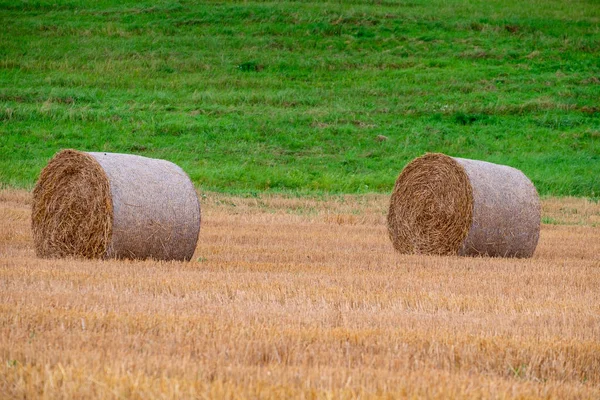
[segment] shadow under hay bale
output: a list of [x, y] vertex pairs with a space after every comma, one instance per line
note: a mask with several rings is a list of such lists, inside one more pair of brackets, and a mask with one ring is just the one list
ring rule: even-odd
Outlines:
[[408, 163], [397, 179], [391, 198], [388, 216], [388, 233], [395, 249], [401, 253], [414, 254], [462, 255], [471, 256], [482, 255], [502, 257], [531, 257], [535, 250], [539, 236], [541, 217], [540, 201], [534, 185], [521, 171], [510, 167], [481, 161], [455, 158], [442, 154], [427, 154]]
[[33, 192], [32, 217], [32, 228], [36, 253], [40, 257], [50, 258], [54, 257], [77, 256], [89, 258], [117, 258], [173, 260], [189, 260], [193, 255], [197, 243], [200, 226], [200, 206], [194, 186], [183, 170], [171, 162], [132, 155], [108, 153], [86, 153], [73, 150], [64, 150], [55, 155], [42, 171]]

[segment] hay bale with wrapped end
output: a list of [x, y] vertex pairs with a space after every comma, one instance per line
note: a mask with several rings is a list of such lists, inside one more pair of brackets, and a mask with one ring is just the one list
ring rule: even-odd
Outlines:
[[194, 186], [183, 170], [171, 162], [132, 155], [108, 153], [86, 153], [73, 150], [63, 150], [55, 155], [41, 173], [33, 193], [32, 216], [32, 228], [36, 254], [43, 258], [73, 256], [92, 258], [117, 258], [175, 260], [188, 260], [193, 256], [200, 228], [200, 206]]
[[479, 255], [506, 257], [532, 257], [538, 241], [541, 218], [541, 209], [538, 194], [532, 182], [519, 170], [506, 166], [481, 161], [456, 158], [441, 154], [427, 154], [408, 163], [397, 179], [391, 198], [388, 216], [388, 232], [395, 249], [401, 253], [416, 254], [464, 255], [472, 256]]

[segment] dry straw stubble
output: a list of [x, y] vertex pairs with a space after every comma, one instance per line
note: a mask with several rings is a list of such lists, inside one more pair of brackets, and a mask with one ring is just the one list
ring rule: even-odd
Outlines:
[[540, 227], [540, 202], [535, 188], [529, 179], [519, 170], [509, 167], [481, 161], [455, 158], [442, 154], [427, 154], [410, 162], [399, 175], [391, 197], [388, 218], [388, 232], [395, 249], [402, 253], [453, 255], [478, 255], [520, 257], [531, 257], [537, 244]]
[[[385, 217], [380, 211], [389, 204], [389, 195], [335, 196], [311, 199], [272, 195], [239, 198], [210, 192], [203, 202], [203, 217], [208, 218], [197, 250], [202, 259], [192, 263], [50, 260], [34, 258], [28, 227], [30, 204], [27, 194], [0, 192], [0, 391], [6, 398], [126, 398], [130, 399], [227, 398], [428, 398], [433, 399], [486, 398], [600, 399], [600, 267], [600, 204], [582, 199], [544, 199], [545, 216], [557, 219], [561, 224], [542, 226], [542, 237], [534, 258], [526, 260], [412, 256], [396, 256], [386, 236]], [[570, 220], [586, 214], [586, 221]], [[573, 213], [562, 217], [564, 208]]]
[[56, 155], [43, 170], [34, 190], [32, 209], [32, 225], [36, 254], [41, 257], [54, 257], [77, 256], [92, 258], [143, 258], [187, 260], [192, 257], [197, 242], [200, 225], [200, 205], [193, 185], [183, 170], [174, 164], [166, 161], [131, 155], [108, 153], [85, 153], [74, 150], [63, 150]]

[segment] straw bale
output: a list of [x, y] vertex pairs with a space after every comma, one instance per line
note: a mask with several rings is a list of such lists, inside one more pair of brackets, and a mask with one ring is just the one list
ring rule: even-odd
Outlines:
[[200, 206], [195, 189], [189, 178], [181, 168], [167, 161], [126, 154], [104, 153], [86, 153], [73, 150], [64, 150], [56, 154], [42, 171], [34, 189], [32, 209], [32, 228], [36, 253], [40, 258], [75, 256], [90, 258], [117, 258], [175, 260], [188, 260], [193, 256], [200, 228]]
[[443, 154], [432, 153], [419, 157], [407, 164], [397, 179], [391, 198], [388, 216], [388, 232], [395, 249], [402, 253], [476, 256], [481, 255], [507, 257], [532, 257], [539, 238], [541, 210], [538, 194], [530, 180], [519, 170], [506, 166], [481, 161], [450, 157]]

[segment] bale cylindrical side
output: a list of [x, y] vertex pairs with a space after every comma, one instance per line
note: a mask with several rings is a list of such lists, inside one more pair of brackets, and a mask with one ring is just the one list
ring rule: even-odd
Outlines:
[[531, 257], [537, 244], [540, 226], [540, 202], [535, 188], [529, 179], [520, 171], [510, 167], [479, 161], [450, 157], [443, 154], [427, 154], [408, 163], [398, 178], [391, 197], [388, 218], [388, 232], [395, 249], [402, 253], [461, 255], [479, 255], [513, 257]]
[[[34, 190], [32, 225], [37, 255], [43, 257], [81, 256], [91, 258], [118, 258], [174, 260], [188, 260], [193, 256], [200, 228], [200, 205], [193, 184], [182, 169], [170, 162], [133, 155], [106, 153], [85, 153], [72, 150], [65, 150], [58, 153], [43, 170]], [[87, 250], [86, 242], [98, 243], [92, 251]], [[89, 170], [96, 172], [91, 180]]]
[[532, 257], [539, 239], [541, 217], [541, 207], [538, 194], [533, 184], [520, 170], [507, 166], [481, 161], [458, 158], [454, 158], [465, 170], [472, 188], [473, 198], [473, 217], [469, 232], [459, 251], [459, 255], [486, 255], [504, 257]]

